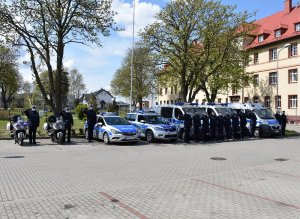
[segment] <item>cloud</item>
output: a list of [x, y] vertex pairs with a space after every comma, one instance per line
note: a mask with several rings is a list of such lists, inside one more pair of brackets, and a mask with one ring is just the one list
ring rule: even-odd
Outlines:
[[[161, 10], [160, 6], [152, 3], [146, 2], [140, 2], [139, 0], [135, 0], [135, 36], [137, 36], [137, 33], [142, 30], [149, 24], [153, 23], [155, 20], [154, 16]], [[114, 10], [119, 13], [118, 14], [115, 19], [116, 23], [125, 29], [125, 30], [118, 33], [121, 37], [132, 37], [133, 27], [133, 1], [132, 4], [126, 3], [120, 0], [115, 0], [112, 4], [113, 10]]]

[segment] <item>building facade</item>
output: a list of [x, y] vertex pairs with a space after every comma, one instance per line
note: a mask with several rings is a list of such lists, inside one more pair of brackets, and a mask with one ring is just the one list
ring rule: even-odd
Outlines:
[[[229, 90], [219, 94], [215, 101], [221, 103], [228, 102], [260, 102], [275, 112], [276, 110], [285, 111], [291, 121], [300, 122], [300, 112], [298, 105], [300, 94], [300, 84], [298, 74], [300, 70], [300, 56], [299, 52], [300, 40], [300, 6], [293, 5], [293, 0], [282, 0], [284, 4], [283, 10], [264, 18], [254, 22], [254, 29], [249, 34], [246, 40], [245, 48], [249, 50], [251, 55], [251, 61], [249, 65], [245, 67], [245, 72], [252, 75], [256, 82], [254, 85], [244, 87], [240, 90]], [[173, 104], [178, 100], [179, 96], [177, 87], [166, 88], [160, 86], [156, 104]], [[206, 103], [205, 93], [199, 92], [194, 102]]]

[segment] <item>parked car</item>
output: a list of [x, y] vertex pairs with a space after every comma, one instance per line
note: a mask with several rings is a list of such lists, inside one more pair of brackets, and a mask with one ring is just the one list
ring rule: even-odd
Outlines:
[[[100, 140], [103, 140], [105, 144], [109, 144], [115, 142], [126, 142], [137, 143], [139, 140], [139, 133], [137, 128], [133, 125], [128, 122], [128, 121], [121, 117], [112, 113], [103, 113], [97, 116], [97, 122], [95, 126], [94, 125], [93, 137]], [[84, 126], [85, 132], [86, 133], [87, 133], [88, 125], [86, 122]]]
[[138, 111], [140, 112], [132, 113], [127, 113], [125, 117], [125, 119], [138, 128], [139, 128], [141, 137], [145, 138], [149, 142], [153, 142], [156, 140], [168, 140], [172, 142], [176, 142], [178, 137], [177, 138], [177, 133], [176, 126], [172, 124], [168, 121], [158, 114], [153, 112], [148, 112]]

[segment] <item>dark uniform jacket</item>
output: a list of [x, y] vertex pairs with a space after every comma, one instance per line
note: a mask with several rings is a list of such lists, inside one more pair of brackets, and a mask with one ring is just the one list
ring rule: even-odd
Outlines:
[[184, 128], [186, 129], [190, 129], [192, 125], [192, 119], [190, 115], [188, 114], [184, 114], [183, 118], [184, 122]]
[[201, 125], [201, 119], [199, 114], [195, 114], [193, 117], [193, 121], [194, 129], [200, 129]]
[[37, 111], [33, 111], [32, 109], [29, 109], [24, 112], [28, 119], [29, 125], [31, 127], [38, 127], [40, 123], [40, 119], [39, 114]]
[[58, 114], [63, 118], [63, 122], [64, 121], [66, 125], [73, 126], [74, 122], [73, 121], [73, 117], [71, 112], [62, 111]]
[[83, 111], [87, 116], [87, 124], [90, 125], [94, 125], [96, 124], [97, 116], [95, 111], [93, 110], [87, 109]]

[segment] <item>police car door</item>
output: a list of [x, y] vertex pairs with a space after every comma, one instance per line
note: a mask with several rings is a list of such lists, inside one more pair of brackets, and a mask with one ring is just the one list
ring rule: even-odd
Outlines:
[[144, 115], [138, 115], [137, 118], [137, 124], [141, 131], [142, 136], [145, 137], [145, 135], [146, 127], [147, 127], [145, 123], [146, 122], [145, 119]]

